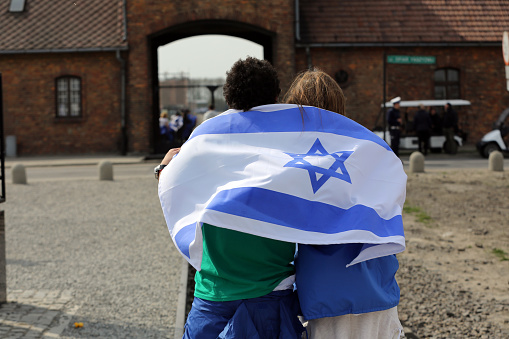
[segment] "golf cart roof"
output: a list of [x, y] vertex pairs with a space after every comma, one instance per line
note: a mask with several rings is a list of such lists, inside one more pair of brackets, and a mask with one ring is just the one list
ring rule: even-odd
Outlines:
[[[400, 101], [400, 107], [419, 107], [420, 104], [422, 104], [426, 107], [437, 106], [445, 106], [446, 103], [450, 103], [452, 107], [457, 106], [467, 106], [471, 105], [470, 101], [466, 100], [458, 99], [452, 99], [448, 100], [422, 100], [404, 101]], [[393, 107], [393, 102], [390, 101], [385, 103], [387, 108]], [[383, 107], [383, 103], [381, 106]]]

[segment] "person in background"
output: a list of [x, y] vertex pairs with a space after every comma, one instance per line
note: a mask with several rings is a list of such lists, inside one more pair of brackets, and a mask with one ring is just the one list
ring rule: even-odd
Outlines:
[[443, 127], [443, 132], [446, 138], [446, 143], [445, 147], [446, 153], [451, 154], [457, 154], [457, 146], [456, 142], [454, 138], [455, 135], [458, 130], [458, 117], [456, 112], [449, 103], [446, 103], [444, 107], [445, 111], [444, 112], [442, 127]]
[[[304, 318], [308, 321], [307, 329], [311, 339], [320, 338], [326, 339], [330, 338], [355, 339], [353, 338], [388, 339], [402, 338], [403, 333], [402, 326], [398, 318], [397, 307], [400, 297], [400, 292], [395, 276], [399, 266], [398, 261], [394, 255], [384, 256], [349, 266], [348, 265], [358, 254], [363, 244], [311, 245], [299, 244], [296, 262], [296, 286]], [[297, 76], [284, 98], [285, 103], [313, 106], [345, 115], [345, 97], [339, 85], [327, 74], [319, 70], [315, 69], [304, 72]]]
[[211, 105], [209, 105], [208, 109], [209, 110], [204, 113], [204, 121], [214, 117], [218, 115], [221, 112], [215, 111], [215, 107], [212, 103]]
[[162, 112], [160, 115], [159, 121], [160, 135], [164, 136], [169, 142], [173, 141], [173, 132], [170, 127], [168, 116], [167, 112]]
[[442, 135], [442, 120], [440, 116], [434, 107], [430, 107], [429, 109], [429, 113], [432, 124], [431, 133], [431, 135]]
[[395, 154], [399, 157], [399, 151], [401, 131], [402, 120], [400, 110], [400, 104], [401, 98], [397, 97], [392, 100], [393, 106], [388, 113], [388, 122], [391, 139], [391, 147]]
[[183, 118], [183, 125], [181, 129], [179, 132], [181, 141], [184, 142], [188, 139], [196, 125], [196, 123], [197, 119], [195, 115], [191, 114], [189, 108], [188, 110], [187, 108], [182, 110]]
[[416, 113], [414, 117], [414, 123], [413, 127], [417, 134], [418, 140], [418, 150], [426, 156], [429, 149], [429, 144], [430, 136], [432, 125], [432, 121], [430, 116], [426, 110], [424, 109], [424, 105], [420, 104], [419, 109]]
[[170, 119], [169, 126], [173, 133], [176, 133], [182, 128], [183, 124], [183, 120], [182, 113], [178, 112], [177, 113], [172, 115]]

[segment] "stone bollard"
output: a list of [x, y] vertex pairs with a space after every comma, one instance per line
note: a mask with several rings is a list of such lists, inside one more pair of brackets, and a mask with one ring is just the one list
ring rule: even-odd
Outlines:
[[98, 166], [99, 168], [99, 180], [113, 180], [113, 166], [111, 162], [109, 161], [101, 161]]
[[410, 165], [410, 172], [413, 173], [419, 173], [424, 172], [424, 158], [423, 154], [417, 151], [411, 154], [409, 159]]
[[499, 151], [494, 151], [490, 153], [489, 158], [489, 169], [492, 171], [499, 171], [503, 172], [504, 170], [504, 161], [503, 154]]
[[27, 184], [26, 172], [25, 169], [24, 165], [20, 164], [14, 164], [11, 169], [12, 173], [12, 183], [15, 184]]

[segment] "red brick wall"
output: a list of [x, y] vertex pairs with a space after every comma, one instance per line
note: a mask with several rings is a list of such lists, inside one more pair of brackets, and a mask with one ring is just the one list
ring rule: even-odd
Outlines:
[[[0, 69], [3, 79], [3, 84], [5, 135], [16, 135], [18, 155], [78, 154], [93, 153], [107, 153], [118, 152], [120, 139], [120, 67], [114, 53], [66, 53], [0, 55]], [[64, 75], [81, 76], [83, 118], [77, 121], [65, 121], [56, 118], [55, 78]]]
[[[77, 153], [117, 153], [121, 150], [120, 111], [120, 65], [113, 52], [104, 53], [30, 54], [0, 55], [0, 71], [3, 75], [5, 134], [17, 136], [18, 155]], [[127, 113], [128, 153], [148, 153], [154, 151], [153, 133], [156, 129], [158, 115], [153, 103], [152, 72], [153, 68], [149, 43], [150, 37], [182, 24], [191, 24], [206, 20], [230, 21], [260, 29], [273, 35], [273, 62], [279, 72], [284, 93], [296, 72], [307, 68], [307, 56], [304, 48], [294, 48], [294, 1], [288, 0], [185, 0], [166, 1], [150, 0], [127, 0], [129, 51], [124, 55], [127, 59]], [[469, 133], [469, 142], [474, 143], [487, 132], [502, 110], [509, 106], [509, 95], [505, 87], [504, 67], [500, 47], [421, 48], [385, 48], [386, 54], [435, 55], [438, 64], [430, 66], [404, 65], [387, 65], [387, 100], [397, 95], [408, 100], [433, 97], [433, 73], [436, 68], [451, 67], [460, 69], [461, 97], [472, 102], [472, 107], [459, 109], [461, 127]], [[347, 98], [347, 110], [350, 117], [369, 128], [374, 127], [383, 97], [382, 81], [383, 72], [382, 61], [384, 49], [380, 48], [310, 48], [312, 63], [332, 75], [341, 68], [349, 72], [350, 80], [344, 91]], [[63, 75], [74, 75], [82, 78], [83, 100], [83, 117], [81, 121], [64, 123], [55, 119], [55, 78]]]
[[152, 34], [160, 32], [176, 25], [204, 20], [227, 20], [251, 25], [264, 30], [272, 32], [275, 36], [273, 47], [274, 51], [274, 65], [279, 71], [283, 88], [288, 87], [294, 72], [294, 2], [290, 0], [246, 0], [241, 2], [232, 0], [183, 0], [169, 1], [147, 0], [127, 0], [128, 17], [129, 69], [128, 83], [129, 113], [128, 127], [130, 152], [150, 152], [154, 149], [151, 144], [154, 120], [152, 90], [150, 68], [150, 55], [148, 37]]
[[[503, 110], [509, 106], [509, 95], [506, 89], [504, 66], [501, 49], [497, 47], [465, 47], [433, 48], [386, 48], [386, 54], [407, 55], [428, 55], [436, 57], [436, 65], [405, 65], [387, 64], [387, 100], [400, 95], [405, 100], [434, 99], [434, 82], [433, 77], [435, 69], [448, 67], [458, 69], [460, 73], [461, 98], [471, 101], [471, 108], [458, 108], [460, 127], [469, 134], [467, 143], [475, 143], [487, 132], [491, 130], [492, 124]], [[331, 75], [342, 68], [349, 72], [350, 80], [344, 91], [347, 101], [347, 111], [349, 116], [370, 129], [374, 127], [383, 99], [383, 48], [311, 48], [310, 52], [313, 65], [322, 69]], [[298, 48], [296, 54], [296, 69], [299, 71], [307, 68], [307, 57], [304, 48]], [[379, 124], [384, 123], [380, 119]]]

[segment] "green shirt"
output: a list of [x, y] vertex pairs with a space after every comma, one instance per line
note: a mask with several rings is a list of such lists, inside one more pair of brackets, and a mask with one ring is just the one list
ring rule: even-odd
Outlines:
[[283, 280], [295, 273], [293, 264], [295, 249], [295, 243], [284, 242], [252, 235], [218, 227], [203, 223], [202, 229], [203, 241], [203, 253], [201, 271], [197, 271], [195, 277], [195, 296], [209, 301], [228, 301], [260, 297], [273, 291], [279, 284]]

